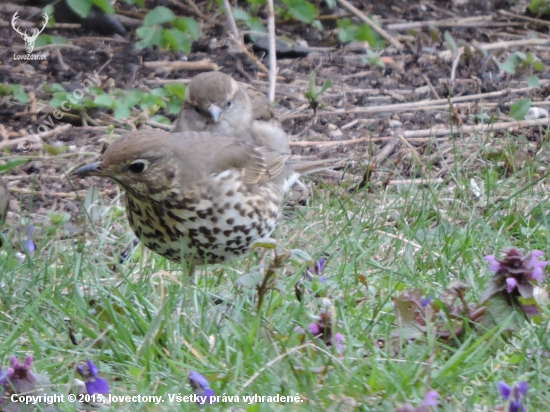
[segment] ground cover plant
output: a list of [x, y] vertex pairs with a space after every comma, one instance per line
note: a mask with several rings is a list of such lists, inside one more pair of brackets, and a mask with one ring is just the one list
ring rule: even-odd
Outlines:
[[[22, 61], [12, 57], [26, 49], [22, 38], [8, 29], [16, 9], [29, 34], [43, 11], [12, 1], [0, 6], [0, 30], [9, 43], [0, 65], [0, 176], [8, 185], [12, 199], [0, 238], [0, 410], [196, 410], [493, 411], [550, 410], [547, 269], [549, 256], [548, 173], [550, 154], [548, 134], [547, 24], [542, 6], [505, 2], [382, 2], [370, 6], [359, 2], [283, 1], [274, 5], [276, 34], [290, 49], [277, 55], [276, 100], [282, 126], [291, 137], [292, 159], [347, 158], [343, 165], [303, 179], [307, 191], [297, 186], [289, 195], [273, 238], [242, 260], [199, 268], [192, 276], [185, 275], [182, 263], [170, 262], [143, 247], [129, 228], [121, 190], [108, 179], [71, 179], [68, 172], [97, 158], [106, 146], [127, 130], [158, 128], [168, 130], [180, 107], [189, 78], [201, 71], [221, 70], [265, 93], [269, 93], [269, 58], [261, 42], [268, 27], [268, 8], [263, 2], [230, 2], [238, 33], [232, 37], [224, 2], [171, 2], [66, 2], [80, 18], [66, 23], [52, 5], [44, 9], [54, 17], [36, 42], [34, 54], [47, 54], [46, 60]], [[97, 34], [92, 23], [100, 18], [121, 19], [110, 34]], [[28, 408], [11, 395], [49, 395]]]

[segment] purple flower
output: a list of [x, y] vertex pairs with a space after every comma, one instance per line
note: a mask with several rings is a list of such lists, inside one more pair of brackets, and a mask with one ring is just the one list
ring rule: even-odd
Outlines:
[[517, 287], [518, 283], [516, 279], [511, 277], [506, 279], [507, 288], [507, 292], [510, 293]]
[[132, 249], [139, 244], [139, 240], [138, 238], [134, 238], [133, 242], [133, 246], [130, 246], [123, 250], [120, 255], [120, 262], [121, 264], [125, 262], [125, 261], [128, 257]]
[[26, 228], [26, 235], [25, 239], [21, 242], [21, 251], [27, 253], [32, 254], [36, 250], [36, 246], [32, 238], [34, 230], [34, 226], [30, 223]]
[[14, 369], [10, 367], [7, 368], [7, 369], [0, 372], [0, 386], [2, 386], [9, 381], [7, 380], [13, 377], [12, 376], [14, 375]]
[[437, 400], [440, 396], [438, 392], [433, 390], [426, 393], [422, 403], [421, 405], [426, 407], [431, 406], [435, 406], [439, 405]]
[[343, 352], [345, 339], [344, 335], [340, 333], [336, 333], [333, 338], [332, 341], [333, 346], [335, 347], [337, 352]]
[[326, 280], [326, 276], [321, 276], [323, 270], [324, 270], [326, 259], [324, 258], [319, 258], [321, 259], [315, 261], [313, 265], [313, 269], [312, 269], [308, 266], [306, 267], [306, 271], [302, 273], [302, 276], [309, 280], [313, 280], [312, 279], [311, 273], [312, 274], [319, 277], [319, 281], [323, 284]]
[[420, 302], [423, 308], [424, 307], [425, 307], [432, 303], [434, 299], [430, 296], [425, 297], [427, 298], [422, 298], [421, 297]]
[[314, 336], [316, 336], [320, 334], [321, 332], [321, 328], [316, 323], [312, 323], [308, 325], [308, 331]]
[[525, 409], [520, 399], [525, 396], [528, 386], [526, 381], [521, 381], [515, 384], [512, 388], [504, 382], [500, 381], [497, 384], [497, 388], [500, 394], [505, 400], [509, 401], [509, 406], [506, 412], [525, 412]]
[[205, 404], [212, 404], [216, 403], [216, 399], [215, 395], [213, 391], [209, 386], [209, 384], [205, 377], [195, 371], [191, 370], [189, 372], [189, 379], [190, 383], [194, 390], [196, 395], [200, 397], [196, 404], [201, 406]]
[[520, 401], [512, 401], [509, 406], [508, 412], [525, 412], [525, 408], [524, 407]]
[[524, 298], [528, 298], [521, 291], [524, 286], [531, 288], [531, 281], [542, 282], [544, 277], [543, 269], [549, 262], [539, 260], [543, 252], [536, 250], [526, 255], [523, 255], [523, 250], [511, 248], [503, 251], [503, 259], [499, 260], [491, 255], [485, 256], [485, 260], [490, 261], [489, 270], [494, 272], [499, 285], [506, 285], [506, 290], [509, 294], [518, 289]]
[[103, 379], [98, 377], [98, 369], [96, 365], [91, 362], [87, 357], [84, 365], [83, 362], [77, 366], [77, 370], [82, 377], [85, 383], [87, 391], [89, 395], [99, 394], [106, 395], [109, 393], [109, 384]]
[[508, 400], [509, 396], [510, 396], [511, 390], [508, 384], [504, 383], [506, 382], [499, 381], [497, 384], [497, 388], [502, 398], [503, 398], [506, 400]]
[[500, 263], [496, 258], [496, 257], [492, 255], [488, 255], [483, 258], [489, 262], [490, 262], [489, 269], [490, 271], [497, 272], [500, 268]]
[[[326, 312], [321, 312], [319, 318], [316, 322], [310, 323], [307, 328], [307, 331], [316, 338], [322, 340], [328, 346], [334, 346], [338, 352], [342, 352], [345, 339], [343, 334], [337, 332], [333, 336], [332, 323], [329, 314]], [[293, 331], [305, 336], [305, 331], [301, 326], [296, 326]]]
[[4, 371], [2, 373], [1, 379], [4, 389], [12, 391], [14, 393], [32, 393], [35, 389], [37, 382], [35, 375], [31, 372], [30, 367], [33, 361], [32, 356], [27, 356], [24, 362], [20, 363], [13, 355], [9, 360], [10, 366]]

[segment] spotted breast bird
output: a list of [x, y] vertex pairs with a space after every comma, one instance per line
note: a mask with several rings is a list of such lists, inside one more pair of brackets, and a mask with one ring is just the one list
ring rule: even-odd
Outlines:
[[284, 195], [300, 175], [323, 168], [324, 161], [292, 163], [288, 161], [288, 155], [281, 154], [271, 148], [240, 140], [228, 135], [205, 132], [184, 132], [168, 134], [153, 130], [142, 130], [128, 133], [111, 144], [102, 156], [100, 161], [83, 166], [73, 171], [71, 175], [76, 177], [97, 176], [112, 178], [126, 192], [126, 211], [131, 228], [139, 239], [151, 250], [173, 261], [179, 261], [183, 258], [189, 266], [227, 262], [247, 254], [254, 243], [271, 235], [281, 212]]

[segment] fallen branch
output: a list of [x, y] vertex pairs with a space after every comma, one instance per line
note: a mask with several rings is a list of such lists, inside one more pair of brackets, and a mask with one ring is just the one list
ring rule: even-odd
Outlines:
[[258, 67], [261, 70], [266, 73], [269, 73], [269, 71], [262, 62], [248, 50], [243, 43], [238, 40], [232, 33], [228, 32], [229, 35], [234, 41], [242, 52], [248, 56]]
[[[421, 107], [425, 110], [432, 106], [448, 104], [449, 100], [448, 99], [426, 99], [415, 102], [405, 103], [401, 103], [389, 105], [362, 107], [358, 107], [351, 109], [322, 110], [317, 113], [320, 115], [333, 115], [342, 114], [365, 113], [397, 112], [416, 109]], [[535, 87], [523, 87], [525, 88], [508, 89], [492, 92], [476, 94], [471, 95], [454, 97], [450, 99], [451, 103], [457, 103], [486, 98], [499, 97], [507, 94], [524, 92], [537, 88]], [[310, 113], [298, 113], [285, 116], [282, 116], [281, 121], [294, 118], [297, 118], [310, 116]]]
[[54, 128], [41, 133], [29, 135], [15, 139], [0, 141], [0, 150], [6, 147], [10, 148], [18, 145], [24, 143], [26, 144], [27, 142], [32, 145], [33, 142], [37, 144], [41, 143], [42, 139], [63, 132], [67, 131], [72, 128], [72, 124], [66, 124], [60, 125]]
[[231, 8], [231, 4], [230, 6], [229, 0], [223, 0], [224, 7], [226, 11], [227, 20], [234, 37], [240, 42], [242, 43], [242, 39], [241, 39]]
[[[504, 130], [513, 127], [526, 127], [547, 126], [550, 122], [550, 118], [543, 118], [541, 119], [527, 120], [475, 125], [471, 126], [464, 126], [452, 129], [448, 128], [427, 129], [412, 131], [407, 131], [402, 134], [405, 139], [409, 142], [426, 142], [436, 138], [440, 138], [448, 136], [452, 134], [462, 134], [476, 132], [495, 131]], [[386, 141], [397, 138], [399, 142], [399, 136], [395, 135], [390, 137], [388, 136], [374, 138], [370, 137], [337, 141], [312, 141], [290, 142], [290, 147], [306, 147], [310, 146], [321, 147], [346, 145], [355, 144], [366, 142], [375, 142]]]
[[209, 59], [205, 59], [197, 61], [164, 61], [144, 62], [144, 67], [151, 68], [157, 71], [164, 71], [170, 73], [173, 71], [185, 70], [208, 71], [214, 71], [219, 69], [216, 63], [214, 63]]
[[268, 10], [268, 22], [269, 44], [269, 88], [268, 97], [271, 102], [275, 100], [275, 94], [276, 82], [277, 70], [276, 49], [275, 28], [275, 24], [274, 9], [273, 0], [267, 0]]
[[422, 28], [427, 27], [471, 27], [486, 26], [488, 22], [492, 22], [493, 18], [490, 14], [483, 16], [478, 16], [459, 19], [432, 20], [426, 21], [415, 21], [411, 22], [390, 24], [386, 26], [388, 30], [405, 30]]

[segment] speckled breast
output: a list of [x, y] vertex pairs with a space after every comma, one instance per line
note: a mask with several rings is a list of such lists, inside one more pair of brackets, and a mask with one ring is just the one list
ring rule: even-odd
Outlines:
[[135, 234], [151, 250], [173, 261], [181, 261], [182, 256], [188, 264], [199, 265], [225, 262], [245, 255], [253, 244], [262, 238], [268, 237], [273, 231], [279, 216], [283, 197], [282, 188], [272, 181], [250, 189], [242, 183], [240, 172], [232, 170], [211, 176], [193, 187], [182, 192], [174, 188], [146, 199], [127, 192], [127, 213], [130, 224]]

